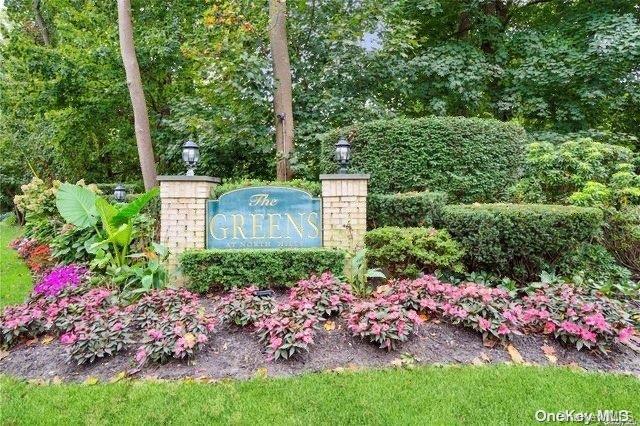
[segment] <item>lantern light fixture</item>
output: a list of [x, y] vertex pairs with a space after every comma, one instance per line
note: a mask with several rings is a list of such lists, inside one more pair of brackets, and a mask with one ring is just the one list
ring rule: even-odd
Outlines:
[[191, 140], [187, 140], [182, 146], [182, 158], [187, 168], [186, 176], [194, 176], [195, 169], [199, 159], [199, 148], [197, 144]]
[[335, 146], [336, 149], [335, 158], [338, 163], [340, 167], [339, 172], [341, 174], [346, 174], [348, 170], [348, 166], [351, 159], [351, 145], [344, 137], [340, 137], [338, 141]]
[[120, 183], [115, 187], [113, 195], [115, 200], [120, 203], [124, 202], [126, 198], [126, 193], [127, 195], [126, 189], [124, 185]]

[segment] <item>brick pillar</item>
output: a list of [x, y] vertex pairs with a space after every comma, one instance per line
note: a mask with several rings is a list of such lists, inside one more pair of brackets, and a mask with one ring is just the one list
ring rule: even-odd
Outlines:
[[205, 230], [206, 202], [211, 196], [211, 190], [219, 183], [221, 179], [205, 176], [157, 176], [160, 183], [161, 210], [160, 217], [161, 222], [160, 235], [160, 242], [170, 250], [169, 264], [172, 270], [177, 265], [177, 255], [189, 248], [205, 248]]
[[369, 174], [322, 174], [320, 178], [322, 189], [323, 242], [323, 247], [336, 248], [354, 251], [364, 247], [364, 235], [366, 231], [366, 210]]

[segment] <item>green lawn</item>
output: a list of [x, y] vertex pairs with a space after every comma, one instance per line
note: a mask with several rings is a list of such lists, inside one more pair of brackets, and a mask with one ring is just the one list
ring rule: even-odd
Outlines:
[[535, 424], [534, 415], [537, 410], [552, 411], [570, 410], [594, 412], [599, 409], [630, 410], [640, 419], [640, 380], [632, 377], [579, 372], [559, 368], [510, 366], [427, 367], [410, 370], [396, 369], [337, 374], [333, 373], [311, 374], [296, 378], [222, 382], [218, 383], [124, 381], [112, 384], [64, 384], [40, 386], [5, 378], [0, 379], [2, 390], [1, 424], [31, 425], [40, 424], [264, 424], [381, 424]]
[[20, 235], [21, 231], [19, 227], [0, 223], [0, 310], [7, 305], [22, 303], [32, 290], [32, 283], [31, 276], [28, 269], [14, 250], [8, 248], [8, 244], [14, 239]]
[[[69, 384], [35, 385], [0, 375], [0, 424], [17, 425], [62, 424], [294, 424], [299, 425], [316, 424], [479, 424], [535, 424], [534, 415], [537, 410], [556, 411], [569, 410], [595, 412], [599, 409], [630, 410], [640, 419], [640, 380], [634, 377], [578, 372], [566, 369], [499, 365], [501, 366], [423, 367], [412, 370], [395, 369], [349, 373], [325, 373], [285, 379], [256, 379], [248, 381], [228, 381], [212, 384], [183, 381], [165, 382], [131, 381], [95, 385]], [[28, 269], [6, 245], [20, 233], [18, 228], [0, 224], [1, 237], [0, 258], [0, 305], [22, 302], [32, 288]]]

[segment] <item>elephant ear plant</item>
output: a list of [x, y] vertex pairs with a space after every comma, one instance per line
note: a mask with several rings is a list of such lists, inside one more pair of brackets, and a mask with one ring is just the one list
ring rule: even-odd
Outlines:
[[160, 192], [156, 187], [128, 203], [115, 205], [111, 204], [103, 198], [80, 186], [63, 183], [58, 192], [56, 198], [56, 205], [62, 217], [68, 222], [81, 229], [93, 227], [96, 233], [95, 238], [85, 242], [86, 250], [94, 255], [90, 265], [92, 269], [103, 270], [109, 279], [131, 295], [162, 287], [166, 284], [167, 274], [162, 265], [168, 254], [166, 248], [153, 242], [150, 247], [141, 253], [129, 253], [130, 248], [137, 235], [135, 224], [143, 209]]

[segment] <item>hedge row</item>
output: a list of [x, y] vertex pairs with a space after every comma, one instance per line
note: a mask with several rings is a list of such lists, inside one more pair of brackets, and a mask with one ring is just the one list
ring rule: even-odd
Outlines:
[[262, 288], [271, 287], [291, 287], [298, 281], [309, 277], [310, 275], [330, 271], [337, 275], [343, 275], [345, 263], [345, 252], [331, 249], [268, 249], [254, 250], [235, 249], [231, 250], [193, 250], [183, 253], [180, 258], [182, 271], [189, 279], [188, 288], [194, 291], [203, 293], [209, 290], [230, 289], [236, 287], [255, 285]]
[[454, 239], [461, 243], [465, 251], [464, 263], [468, 270], [493, 272], [521, 280], [529, 280], [537, 278], [542, 268], [557, 261], [561, 255], [599, 236], [604, 215], [599, 209], [568, 206], [531, 204], [477, 204], [475, 205], [449, 205], [444, 208], [441, 227], [447, 229]]
[[442, 192], [433, 192], [425, 191], [423, 192], [413, 192], [397, 194], [370, 194], [367, 199], [367, 224], [369, 229], [390, 226], [406, 227], [427, 226], [433, 226], [441, 220], [442, 212], [447, 200], [446, 194]]
[[454, 202], [493, 202], [506, 200], [506, 189], [516, 182], [521, 169], [524, 155], [525, 139], [525, 130], [516, 124], [484, 119], [455, 117], [427, 117], [416, 119], [379, 120], [335, 130], [322, 136], [320, 170], [324, 173], [334, 173], [338, 169], [334, 160], [335, 144], [340, 135], [346, 136], [352, 145], [352, 158], [351, 171], [371, 174], [370, 191], [380, 193], [396, 193], [429, 190], [446, 192]]

